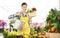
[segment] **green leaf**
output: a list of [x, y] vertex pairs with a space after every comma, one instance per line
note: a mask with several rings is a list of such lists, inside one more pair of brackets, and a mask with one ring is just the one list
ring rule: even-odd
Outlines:
[[53, 25], [56, 29], [58, 25], [58, 23], [53, 23]]
[[33, 34], [35, 30], [34, 28], [31, 28], [30, 31], [31, 34]]

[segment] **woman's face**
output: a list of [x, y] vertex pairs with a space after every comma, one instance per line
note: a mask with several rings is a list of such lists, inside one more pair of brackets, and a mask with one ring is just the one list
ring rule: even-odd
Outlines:
[[26, 11], [27, 9], [27, 5], [23, 5], [22, 8], [23, 11]]

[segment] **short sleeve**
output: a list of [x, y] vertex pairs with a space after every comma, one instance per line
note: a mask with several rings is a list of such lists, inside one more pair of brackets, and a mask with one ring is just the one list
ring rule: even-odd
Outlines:
[[[18, 12], [15, 14], [20, 14], [21, 15], [22, 13], [23, 12]], [[19, 16], [18, 17], [19, 20], [21, 16]]]

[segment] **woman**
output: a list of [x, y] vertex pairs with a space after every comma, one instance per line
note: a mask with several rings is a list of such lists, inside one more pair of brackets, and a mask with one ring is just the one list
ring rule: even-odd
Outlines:
[[30, 28], [28, 28], [29, 24], [29, 17], [27, 13], [27, 4], [25, 2], [21, 4], [22, 10], [21, 12], [16, 14], [16, 16], [20, 17], [20, 19], [23, 23], [24, 22], [23, 28], [22, 29], [24, 30], [20, 30], [18, 31], [22, 34], [29, 34], [30, 32]]

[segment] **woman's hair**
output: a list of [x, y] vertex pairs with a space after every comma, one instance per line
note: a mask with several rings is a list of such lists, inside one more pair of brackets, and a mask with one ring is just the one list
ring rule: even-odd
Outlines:
[[21, 4], [21, 6], [26, 5], [28, 4], [24, 2]]

